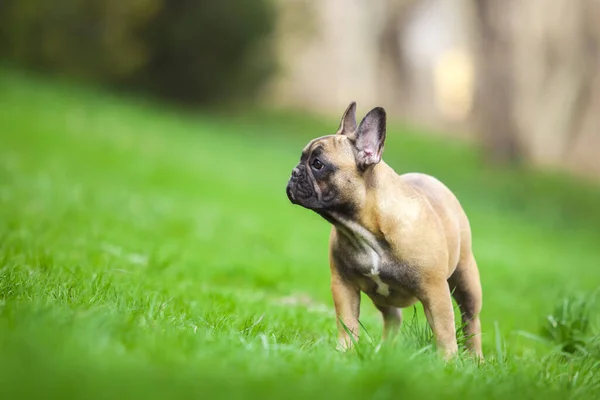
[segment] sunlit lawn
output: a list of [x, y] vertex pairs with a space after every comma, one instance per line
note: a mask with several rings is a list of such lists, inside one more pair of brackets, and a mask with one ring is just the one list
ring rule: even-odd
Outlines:
[[[470, 216], [484, 289], [483, 338], [487, 363], [480, 367], [466, 360], [445, 366], [431, 350], [420, 307], [405, 310], [405, 330], [394, 348], [376, 349], [382, 324], [372, 304], [364, 297], [361, 320], [369, 332], [355, 355], [335, 352], [335, 322], [330, 298], [327, 253], [328, 224], [320, 218], [288, 203], [284, 187], [305, 143], [312, 137], [333, 132], [338, 122], [299, 114], [254, 112], [241, 115], [184, 113], [156, 104], [124, 99], [102, 92], [33, 79], [3, 69], [0, 74], [0, 398], [87, 398], [229, 398], [236, 397], [289, 398], [540, 398], [597, 397], [600, 393], [600, 344], [584, 341], [600, 333], [597, 326], [579, 329], [587, 352], [564, 358], [537, 337], [565, 296], [593, 293], [600, 285], [600, 190], [533, 173], [492, 170], [467, 145], [450, 142], [397, 125], [390, 127], [384, 157], [398, 172], [419, 171], [434, 174], [454, 190]], [[551, 344], [562, 344], [578, 333], [577, 326], [556, 326], [567, 333]], [[564, 322], [585, 322], [585, 315], [574, 316], [572, 309]], [[592, 324], [599, 308], [591, 304]]]

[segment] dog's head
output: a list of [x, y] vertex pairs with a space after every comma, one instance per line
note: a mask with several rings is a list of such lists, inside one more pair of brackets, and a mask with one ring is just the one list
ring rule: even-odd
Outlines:
[[386, 134], [386, 111], [380, 107], [372, 109], [362, 120], [358, 126], [356, 122], [356, 103], [352, 102], [343, 114], [337, 133], [314, 139], [304, 148], [298, 165], [294, 168], [286, 189], [289, 200], [293, 203], [314, 211], [328, 219], [328, 215], [332, 212], [348, 214], [353, 212], [365, 197], [368, 188], [364, 178], [372, 168], [381, 161]]

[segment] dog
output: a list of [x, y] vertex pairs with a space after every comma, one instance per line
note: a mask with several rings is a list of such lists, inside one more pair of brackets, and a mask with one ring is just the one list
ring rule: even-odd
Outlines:
[[459, 201], [447, 186], [432, 176], [420, 173], [397, 174], [382, 158], [386, 135], [386, 110], [381, 107], [372, 108], [356, 126], [356, 102], [352, 101], [343, 114], [337, 132], [311, 140], [304, 148], [287, 184], [286, 193], [290, 202], [317, 213], [332, 225], [329, 242], [330, 285], [337, 321], [337, 349], [348, 351], [359, 338], [359, 317], [361, 292], [368, 296], [383, 317], [383, 342], [397, 334], [402, 322], [402, 309], [421, 301], [437, 348], [445, 360], [455, 357], [458, 351], [452, 296], [456, 300], [462, 317], [467, 351], [482, 359], [480, 315], [482, 304], [482, 292], [479, 271], [472, 249], [472, 235], [469, 221]]

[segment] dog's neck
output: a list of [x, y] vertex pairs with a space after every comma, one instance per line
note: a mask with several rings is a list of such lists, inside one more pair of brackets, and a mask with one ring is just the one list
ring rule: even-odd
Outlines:
[[401, 181], [398, 180], [399, 176], [385, 161], [381, 160], [381, 161], [364, 172], [365, 189], [369, 190], [374, 194], [386, 191], [391, 183], [395, 185], [401, 185]]
[[340, 213], [334, 211], [329, 213], [329, 218], [328, 219], [335, 227], [338, 232], [345, 237], [357, 248], [364, 248], [368, 247], [380, 255], [383, 253], [382, 245], [378, 235], [367, 228], [359, 221]]
[[383, 161], [365, 172], [365, 191], [359, 204], [355, 205], [351, 214], [338, 210], [329, 211], [327, 220], [334, 225], [339, 232], [355, 244], [363, 246], [367, 245], [378, 253], [382, 252], [382, 245], [386, 244], [387, 229], [378, 222], [395, 220], [394, 216], [388, 215], [395, 211], [395, 204], [389, 204], [399, 200], [409, 191], [394, 170]]

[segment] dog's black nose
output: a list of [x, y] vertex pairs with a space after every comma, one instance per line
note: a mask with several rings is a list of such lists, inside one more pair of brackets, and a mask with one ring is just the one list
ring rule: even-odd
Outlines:
[[299, 176], [300, 172], [298, 168], [297, 167], [293, 169], [292, 173], [292, 177], [297, 178]]

